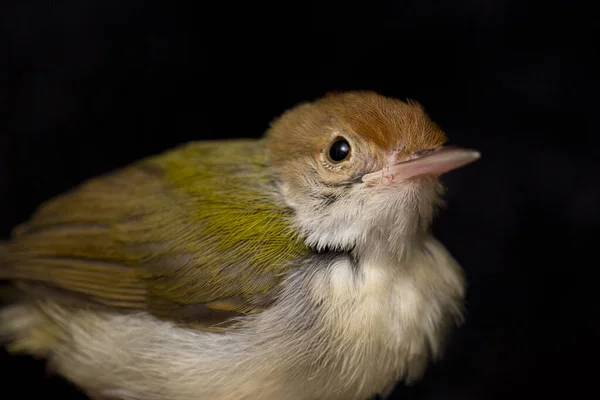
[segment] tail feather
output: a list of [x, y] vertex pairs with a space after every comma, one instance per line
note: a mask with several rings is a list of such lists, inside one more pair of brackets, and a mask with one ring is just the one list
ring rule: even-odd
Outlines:
[[28, 313], [25, 306], [21, 304], [16, 304], [7, 306], [0, 309], [0, 344], [9, 346], [12, 343], [25, 332], [32, 330], [35, 325], [35, 319], [29, 311]]
[[18, 303], [0, 309], [0, 346], [5, 347], [8, 352], [18, 354], [28, 354], [40, 358], [45, 358], [56, 344], [57, 337], [53, 331], [56, 326], [52, 324], [35, 306], [25, 303]]
[[[11, 352], [13, 344], [17, 343], [26, 333], [34, 330], [39, 320], [39, 318], [32, 312], [30, 307], [18, 301], [21, 296], [18, 295], [19, 290], [10, 282], [4, 281], [0, 281], [0, 346], [5, 346]], [[0, 241], [0, 279], [5, 279], [5, 272], [8, 247], [8, 242], [4, 241]]]
[[22, 304], [14, 304], [0, 309], [0, 341], [4, 342], [12, 340], [22, 332], [30, 330], [35, 327], [37, 319], [28, 309], [28, 307]]

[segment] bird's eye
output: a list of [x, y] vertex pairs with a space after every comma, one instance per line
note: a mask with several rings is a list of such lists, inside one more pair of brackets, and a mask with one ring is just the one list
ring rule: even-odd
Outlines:
[[337, 138], [331, 145], [328, 153], [329, 159], [333, 162], [338, 163], [346, 159], [350, 155], [351, 149], [350, 144], [343, 138]]

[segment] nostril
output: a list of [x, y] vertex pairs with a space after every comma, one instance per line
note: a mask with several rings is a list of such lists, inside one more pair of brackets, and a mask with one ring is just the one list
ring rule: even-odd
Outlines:
[[437, 150], [436, 148], [431, 148], [433, 149], [426, 149], [417, 151], [413, 153], [413, 156], [423, 156], [431, 153]]

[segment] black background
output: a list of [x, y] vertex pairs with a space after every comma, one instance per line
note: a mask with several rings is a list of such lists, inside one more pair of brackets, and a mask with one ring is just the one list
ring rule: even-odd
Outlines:
[[[45, 2], [3, 1], [0, 6], [0, 237], [8, 237], [11, 228], [28, 217], [39, 203], [88, 178], [193, 139], [260, 136], [272, 118], [296, 103], [318, 97], [330, 90], [372, 89], [394, 97], [414, 99], [422, 103], [454, 143], [480, 149], [484, 157], [477, 163], [446, 175], [448, 206], [434, 226], [435, 232], [466, 269], [470, 281], [467, 324], [456, 334], [443, 361], [430, 368], [423, 382], [409, 388], [399, 387], [396, 394], [406, 399], [482, 399], [556, 395], [576, 396], [593, 385], [597, 364], [597, 308], [595, 274], [599, 266], [597, 232], [600, 219], [600, 166], [598, 162], [598, 75], [594, 61], [599, 50], [593, 39], [597, 16], [571, 1], [558, 5], [546, 1], [492, 0], [352, 2], [280, 2], [280, 6], [226, 3], [221, 6], [150, 1], [74, 0]], [[64, 382], [45, 375], [43, 364], [28, 358], [1, 356], [2, 398], [30, 398], [39, 393], [62, 398], [83, 398]]]

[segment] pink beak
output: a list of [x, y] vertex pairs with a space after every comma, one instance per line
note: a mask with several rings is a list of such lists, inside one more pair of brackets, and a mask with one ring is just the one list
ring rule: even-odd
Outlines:
[[413, 158], [372, 173], [367, 174], [362, 177], [362, 181], [366, 183], [374, 182], [382, 179], [390, 183], [401, 182], [413, 178], [428, 176], [436, 177], [475, 161], [480, 158], [480, 153], [474, 150], [455, 147], [438, 147], [417, 158]]

